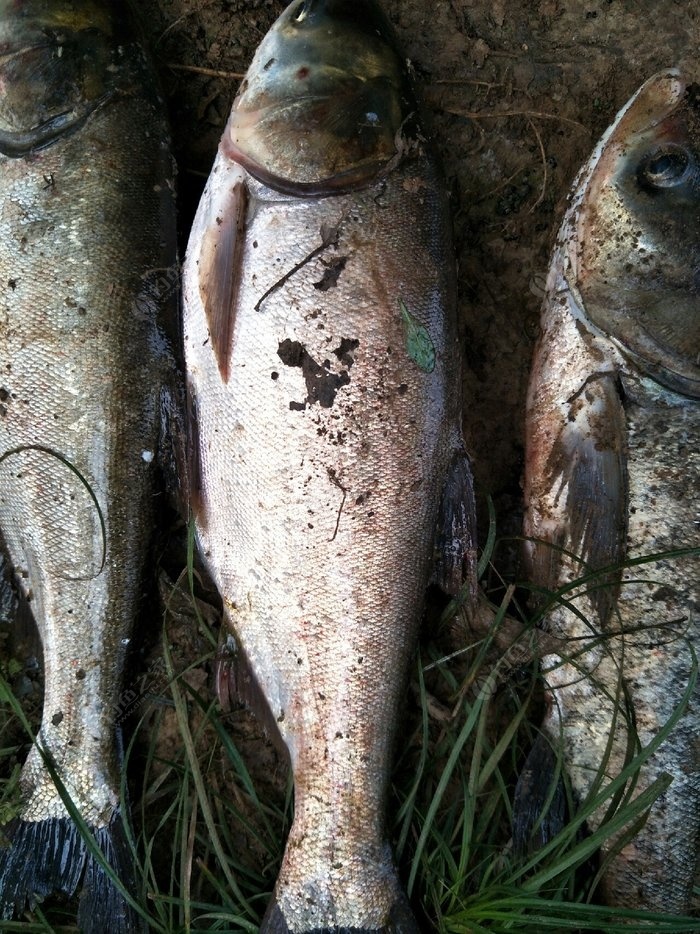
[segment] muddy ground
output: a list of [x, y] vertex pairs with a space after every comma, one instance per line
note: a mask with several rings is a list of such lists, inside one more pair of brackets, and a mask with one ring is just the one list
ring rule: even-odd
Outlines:
[[[385, 7], [418, 76], [434, 143], [441, 156], [451, 202], [459, 276], [459, 310], [463, 330], [465, 433], [473, 459], [482, 539], [486, 536], [487, 497], [493, 498], [500, 537], [520, 534], [524, 401], [549, 253], [573, 177], [620, 106], [645, 79], [663, 67], [680, 64], [700, 76], [700, 6], [693, 0], [385, 0]], [[138, 7], [168, 102], [179, 174], [180, 229], [182, 249], [239, 81], [262, 37], [285, 4], [279, 0], [142, 0]], [[232, 724], [260, 787], [279, 797], [284, 786], [284, 770], [253, 726]], [[209, 648], [195, 628], [188, 632], [186, 614], [173, 622], [170, 637], [177, 667], [185, 667]], [[173, 578], [184, 565], [183, 535], [174, 521], [175, 533], [163, 552], [165, 568]], [[507, 579], [518, 580], [518, 545], [503, 545], [496, 554], [497, 571]], [[162, 755], [180, 742], [173, 721], [159, 742]], [[189, 680], [204, 693], [208, 689], [209, 667], [196, 667]], [[153, 637], [139, 664], [151, 672], [158, 651]]]

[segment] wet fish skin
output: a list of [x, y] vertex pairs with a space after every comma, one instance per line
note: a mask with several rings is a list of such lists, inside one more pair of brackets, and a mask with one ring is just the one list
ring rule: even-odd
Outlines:
[[[260, 46], [238, 95], [193, 226], [183, 271], [184, 325], [189, 391], [196, 416], [197, 537], [201, 553], [222, 595], [225, 615], [290, 753], [295, 789], [295, 814], [275, 892], [261, 928], [262, 932], [414, 932], [418, 930], [399, 885], [386, 837], [384, 810], [395, 729], [432, 564], [443, 490], [453, 477], [449, 499], [458, 541], [445, 575], [471, 568], [466, 542], [473, 529], [473, 492], [462, 441], [453, 255], [442, 183], [425, 141], [416, 134], [416, 106], [388, 27], [373, 2], [350, 5], [336, 0], [297, 0], [287, 8]], [[371, 93], [361, 74], [371, 56], [374, 84]], [[357, 139], [358, 125], [365, 135], [359, 150], [344, 142]], [[314, 96], [303, 93], [307, 79], [314, 84]]]
[[[543, 662], [553, 704], [544, 726], [555, 748], [560, 748], [579, 801], [592, 794], [621, 771], [630, 756], [649, 744], [673, 715], [679, 717], [668, 737], [642, 766], [633, 795], [641, 794], [657, 780], [672, 779], [651, 808], [645, 826], [614, 855], [614, 841], [607, 841], [603, 856], [611, 856], [602, 881], [608, 901], [615, 905], [679, 913], [698, 909], [693, 893], [700, 850], [700, 697], [694, 675], [700, 601], [697, 554], [664, 558], [645, 566], [620, 568], [626, 560], [700, 545], [696, 516], [700, 490], [700, 460], [694, 440], [700, 428], [700, 301], [694, 276], [700, 257], [698, 182], [700, 175], [700, 115], [697, 86], [673, 69], [653, 76], [624, 107], [580, 173], [555, 247], [529, 391], [527, 418], [525, 535], [533, 537], [528, 550], [534, 581], [552, 591], [593, 571], [614, 567], [572, 600], [581, 617], [560, 606], [547, 615], [548, 628], [569, 640], [571, 658], [551, 657]], [[605, 812], [601, 807], [589, 823], [599, 827]]]
[[[6, 53], [0, 65], [4, 91], [0, 113], [0, 531], [19, 584], [35, 617], [44, 649], [45, 695], [40, 740], [78, 810], [116, 861], [127, 882], [131, 873], [120, 824], [120, 756], [116, 724], [123, 659], [142, 594], [142, 571], [151, 534], [155, 466], [163, 408], [173, 377], [172, 337], [165, 324], [167, 304], [176, 300], [173, 167], [164, 110], [143, 52], [121, 13], [92, 0], [74, 3], [27, 1], [0, 4], [0, 40]], [[21, 773], [22, 809], [11, 831], [15, 843], [0, 854], [0, 912], [7, 918], [36, 893], [71, 892], [87, 872], [79, 920], [84, 931], [133, 931], [141, 926], [101, 870], [91, 862], [36, 746]], [[63, 848], [73, 851], [73, 865], [61, 866]]]

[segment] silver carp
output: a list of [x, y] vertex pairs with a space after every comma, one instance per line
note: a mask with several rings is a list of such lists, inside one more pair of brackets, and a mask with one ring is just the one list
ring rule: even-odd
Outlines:
[[54, 891], [70, 896], [83, 882], [78, 924], [85, 932], [128, 932], [142, 929], [138, 918], [88, 851], [52, 779], [52, 768], [124, 884], [134, 881], [120, 814], [120, 749], [116, 725], [123, 660], [142, 593], [143, 566], [152, 530], [155, 461], [173, 362], [163, 309], [177, 294], [173, 168], [164, 109], [142, 49], [115, 6], [95, 0], [1, 0], [0, 11], [0, 532], [19, 585], [35, 618], [43, 646], [45, 693], [41, 732], [21, 772], [22, 811], [4, 831], [11, 843], [0, 849], [0, 917], [7, 918]]
[[700, 87], [672, 68], [650, 78], [622, 109], [578, 177], [554, 252], [528, 399], [526, 465], [526, 533], [534, 581], [553, 592], [583, 578], [547, 616], [548, 628], [563, 640], [565, 651], [543, 661], [551, 702], [545, 728], [554, 749], [560, 749], [578, 801], [595, 800], [638, 754], [644, 760], [617, 792], [595, 810], [588, 824], [595, 830], [615, 808], [644, 794], [654, 799], [643, 827], [614, 834], [603, 847], [605, 896], [610, 904], [673, 913], [696, 909], [700, 834], [700, 699], [695, 672], [700, 620], [700, 590], [698, 576], [700, 463]]
[[441, 554], [437, 579], [451, 593], [473, 574], [473, 496], [470, 467], [461, 437], [460, 360], [456, 329], [454, 259], [442, 182], [421, 129], [410, 81], [388, 23], [373, 0], [294, 0], [262, 41], [240, 88], [192, 229], [183, 272], [184, 330], [192, 427], [194, 508], [199, 549], [223, 599], [224, 614], [290, 754], [294, 780], [295, 814], [275, 892], [262, 925], [262, 932], [414, 932], [418, 929], [399, 884], [386, 837], [384, 812], [394, 736], [436, 548]]

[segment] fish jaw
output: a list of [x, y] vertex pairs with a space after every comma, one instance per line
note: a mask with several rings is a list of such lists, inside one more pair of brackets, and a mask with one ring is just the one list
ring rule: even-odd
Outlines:
[[[616, 216], [621, 220], [623, 245], [633, 203], [620, 176], [644, 163], [634, 147], [649, 150], [649, 137], [666, 131], [688, 99], [688, 83], [674, 70], [651, 78], [622, 110], [579, 175], [555, 247], [542, 314], [542, 331], [535, 353], [527, 407], [525, 535], [533, 580], [552, 592], [588, 575], [589, 579], [546, 610], [546, 626], [565, 641], [566, 652], [542, 660], [550, 703], [544, 728], [555, 748], [560, 748], [578, 802], [600, 792], [644, 747], [650, 749], [636, 777], [633, 796], [671, 780], [650, 808], [644, 828], [624, 844], [619, 835], [603, 844], [606, 865], [602, 886], [611, 905], [684, 913], [694, 908], [691, 892], [697, 880], [700, 786], [697, 752], [698, 693], [693, 684], [692, 644], [698, 641], [697, 557], [660, 558], [647, 568], [624, 568], [625, 560], [699, 544], [692, 520], [700, 490], [700, 461], [686, 440], [697, 433], [700, 414], [692, 373], [694, 364], [682, 341], [688, 332], [687, 311], [697, 300], [692, 289], [679, 314], [679, 344], [664, 331], [652, 357], [634, 336], [634, 317], [646, 285], [642, 276], [631, 290], [615, 263], [618, 244], [610, 227]], [[648, 289], [663, 308], [663, 277], [652, 265]], [[610, 316], [596, 284], [609, 275], [609, 291], [619, 290]], [[589, 824], [596, 830], [605, 819], [607, 802], [591, 815]], [[652, 746], [663, 727], [674, 724], [658, 750]], [[671, 269], [668, 294], [674, 297], [678, 279]], [[656, 199], [662, 217], [666, 201]], [[656, 340], [652, 319], [648, 334]]]

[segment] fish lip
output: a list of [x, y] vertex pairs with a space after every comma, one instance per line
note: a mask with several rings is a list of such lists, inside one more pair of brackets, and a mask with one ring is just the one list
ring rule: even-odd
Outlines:
[[304, 182], [288, 179], [266, 169], [258, 162], [248, 156], [229, 139], [228, 134], [224, 134], [220, 147], [222, 154], [231, 161], [238, 164], [260, 183], [284, 194], [299, 197], [323, 197], [343, 194], [363, 189], [380, 180], [392, 170], [398, 162], [396, 158], [385, 161], [374, 161], [317, 181]]

